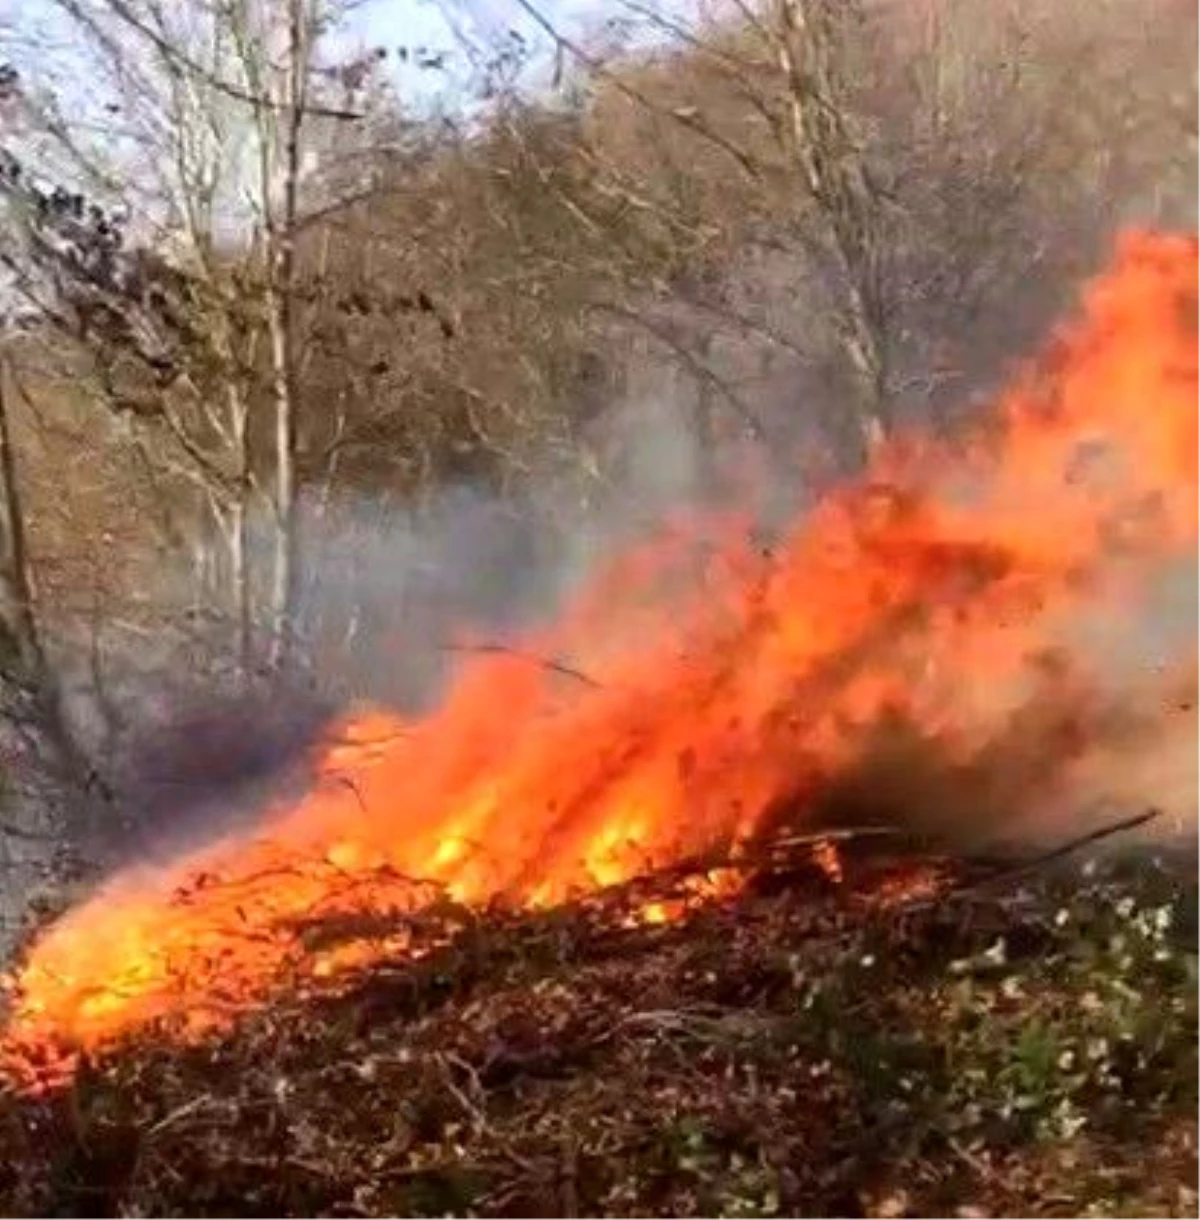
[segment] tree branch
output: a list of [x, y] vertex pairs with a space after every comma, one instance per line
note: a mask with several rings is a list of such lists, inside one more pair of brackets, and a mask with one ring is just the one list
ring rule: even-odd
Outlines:
[[[183, 71], [194, 76], [213, 89], [232, 99], [255, 107], [278, 111], [290, 109], [288, 102], [279, 102], [265, 95], [254, 92], [217, 76], [138, 17], [123, 0], [107, 0], [109, 8], [117, 18], [153, 45], [162, 56]], [[303, 109], [306, 115], [342, 121], [360, 121], [365, 117], [363, 113], [340, 108], [306, 104]], [[77, 21], [80, 14], [75, 0], [58, 0]]]

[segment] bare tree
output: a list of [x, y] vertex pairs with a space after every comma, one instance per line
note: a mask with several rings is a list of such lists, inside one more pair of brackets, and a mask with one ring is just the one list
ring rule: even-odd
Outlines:
[[888, 426], [887, 305], [881, 262], [884, 244], [880, 213], [884, 203], [873, 186], [860, 141], [855, 136], [850, 102], [844, 82], [845, 64], [840, 37], [851, 6], [840, 0], [774, 0], [771, 24], [761, 26], [773, 46], [785, 89], [787, 118], [778, 128], [790, 158], [800, 171], [841, 276], [843, 298], [838, 327], [857, 381], [853, 407], [859, 439], [865, 453], [878, 443]]
[[[167, 467], [206, 511], [222, 543], [221, 584], [245, 670], [254, 663], [256, 624], [269, 635], [268, 663], [282, 663], [295, 604], [298, 563], [297, 383], [301, 356], [295, 249], [306, 189], [319, 211], [330, 206], [307, 173], [313, 150], [330, 146], [329, 127], [358, 123], [360, 111], [322, 103], [314, 91], [332, 75], [320, 62], [320, 40], [336, 23], [337, 11], [314, 0], [243, 0], [231, 5], [164, 5], [157, 0], [58, 0], [109, 88], [107, 105], [124, 116], [136, 138], [115, 190], [118, 210], [110, 213], [71, 188], [41, 186], [32, 172], [8, 176], [9, 210], [20, 216], [23, 241], [4, 256], [27, 302], [90, 353], [100, 388], [114, 409], [129, 418], [154, 465]], [[269, 525], [269, 555], [254, 550], [253, 533]], [[198, 573], [211, 574], [207, 544], [198, 545]]]
[[[860, 462], [889, 427], [886, 252], [887, 204], [873, 180], [848, 78], [857, 5], [825, 0], [768, 0], [760, 5], [736, 0], [711, 20], [635, 0], [624, 0], [622, 7], [674, 50], [673, 70], [657, 59], [604, 62], [565, 34], [530, 0], [521, 5], [611, 93], [658, 133], [660, 168], [645, 167], [640, 183], [618, 169], [609, 187], [670, 226], [680, 247], [690, 246], [691, 264], [671, 289], [707, 318], [695, 327], [698, 342], [677, 353], [699, 378], [700, 397], [719, 395], [736, 408], [738, 396], [710, 362], [711, 326], [717, 321], [773, 345], [772, 333], [733, 307], [727, 285], [708, 284], [697, 294], [706, 254], [693, 235], [725, 230], [726, 241], [705, 243], [726, 274], [755, 242], [782, 243], [808, 260], [808, 277], [825, 278], [827, 314], [850, 371], [843, 440]], [[614, 169], [610, 135], [603, 136], [610, 149], [599, 158], [607, 171]], [[707, 196], [702, 216], [695, 213], [696, 201]]]

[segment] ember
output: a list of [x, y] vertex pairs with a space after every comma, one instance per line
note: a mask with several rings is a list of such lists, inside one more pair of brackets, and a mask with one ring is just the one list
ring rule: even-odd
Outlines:
[[[432, 909], [470, 909], [492, 902], [536, 909], [716, 850], [732, 854], [786, 822], [800, 825], [832, 785], [861, 762], [882, 716], [910, 724], [948, 767], [971, 768], [1031, 701], [1048, 696], [1075, 709], [1099, 698], [1086, 653], [1065, 647], [1074, 616], [1102, 603], [1129, 610], [1160, 564], [1195, 553], [1197, 499], [1196, 241], [1179, 237], [1129, 236], [1113, 271], [1088, 289], [1082, 314], [978, 431], [954, 444], [907, 436], [879, 455], [867, 482], [835, 491], [766, 558], [729, 527], [721, 560], [689, 594], [663, 594], [656, 576], [673, 562], [675, 543], [649, 547], [612, 565], [526, 653], [469, 656], [438, 711], [409, 724], [378, 708], [355, 712], [333, 736], [309, 795], [293, 806], [268, 812], [254, 837], [229, 837], [164, 869], [123, 872], [43, 934], [12, 983], [9, 1057], [90, 1052], [153, 1020], [184, 1039], [219, 1026], [271, 996], [425, 949], [416, 921]], [[734, 894], [745, 874], [729, 870], [697, 879], [692, 893], [642, 909], [643, 922], [669, 922], [692, 904]], [[817, 862], [832, 880], [841, 869], [835, 846], [821, 846]], [[567, 657], [580, 682], [564, 669], [530, 663], [528, 656]], [[323, 925], [349, 929], [331, 946], [312, 934]], [[923, 892], [934, 880], [897, 886]], [[1090, 717], [1071, 720], [1086, 735]]]

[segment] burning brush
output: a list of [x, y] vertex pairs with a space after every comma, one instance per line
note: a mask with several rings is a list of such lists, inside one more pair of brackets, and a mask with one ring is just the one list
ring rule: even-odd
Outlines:
[[[421, 955], [487, 905], [539, 910], [713, 853], [733, 867], [691, 875], [690, 888], [632, 911], [634, 922], [667, 922], [737, 892], [749, 874], [736, 862], [781, 833], [822, 826], [858, 780], [857, 803], [934, 814], [940, 834], [979, 836], [1012, 811], [1037, 816], [1070, 791], [1073, 767], [1130, 735], [1145, 706], [1167, 697], [1154, 683], [1111, 689], [1105, 649], [1085, 642], [1080, 623], [1134, 621], [1165, 569], [1195, 560], [1197, 516], [1197, 242], [1187, 237], [1129, 236], [1112, 271], [1088, 288], [1081, 315], [975, 430], [953, 442], [906, 435], [878, 455], [865, 481], [836, 489], [766, 557], [731, 523], [700, 588], [664, 595], [657, 577], [675, 561], [678, 541], [653, 543], [609, 565], [529, 648], [538, 655], [569, 657], [580, 682], [514, 653], [468, 656], [438, 710], [409, 723], [380, 708], [353, 712], [334, 732], [307, 796], [266, 813], [254, 833], [231, 835], [164, 868], [124, 870], [38, 937], [9, 985], [8, 1064], [70, 1064], [154, 1021], [182, 1041], [220, 1027], [271, 998]], [[817, 845], [825, 875], [836, 879], [842, 866], [833, 838]]]

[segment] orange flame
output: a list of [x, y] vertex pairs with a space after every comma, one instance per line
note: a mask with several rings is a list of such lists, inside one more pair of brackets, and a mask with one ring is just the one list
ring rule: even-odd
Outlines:
[[[1029, 658], [1062, 639], [1079, 607], [1132, 604], [1150, 563], [1195, 553], [1197, 445], [1196, 240], [1135, 234], [1122, 242], [1115, 269], [1088, 289], [1081, 316], [978, 430], [955, 444], [906, 437], [879, 454], [867, 481], [835, 491], [768, 557], [753, 551], [733, 522], [702, 578], [682, 594], [678, 551], [662, 543], [642, 548], [604, 570], [529, 653], [571, 657], [571, 666], [533, 663], [527, 653], [476, 655], [464, 663], [439, 710], [412, 724], [374, 708], [348, 716], [304, 800], [266, 816], [255, 837], [231, 836], [166, 868], [123, 872], [45, 932], [12, 984], [9, 1044], [92, 1050], [156, 1018], [172, 1018], [186, 1031], [208, 1030], [281, 989], [411, 951], [399, 921], [322, 952], [312, 933], [327, 922], [414, 912], [444, 896], [464, 905], [499, 899], [537, 908], [763, 832], [785, 807], [795, 817], [864, 752], [867, 732], [882, 714], [903, 714], [951, 760], [970, 760], [1023, 701]], [[717, 875], [707, 894], [731, 893], [737, 880]], [[657, 905], [643, 917], [664, 920], [679, 912]], [[833, 876], [837, 854], [821, 857]]]

